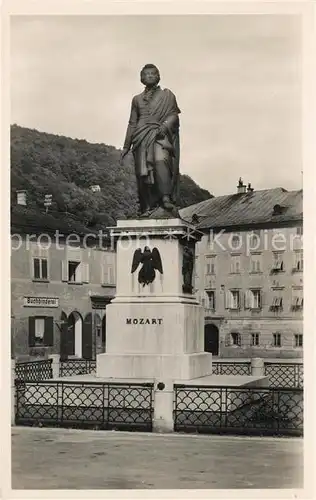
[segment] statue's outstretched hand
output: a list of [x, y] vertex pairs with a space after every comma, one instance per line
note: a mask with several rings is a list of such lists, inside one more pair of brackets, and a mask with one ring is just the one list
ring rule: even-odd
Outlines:
[[123, 162], [125, 157], [128, 153], [129, 152], [129, 148], [123, 148], [120, 159], [120, 164], [123, 165]]

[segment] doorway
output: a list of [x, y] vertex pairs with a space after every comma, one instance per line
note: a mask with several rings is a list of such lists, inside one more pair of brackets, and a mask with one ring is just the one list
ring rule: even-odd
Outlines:
[[76, 311], [75, 311], [70, 314], [68, 318], [67, 337], [67, 356], [75, 356], [81, 359], [82, 355], [82, 318], [80, 314]]
[[217, 326], [213, 324], [206, 324], [204, 328], [204, 351], [212, 353], [214, 356], [218, 356], [219, 350], [219, 331]]

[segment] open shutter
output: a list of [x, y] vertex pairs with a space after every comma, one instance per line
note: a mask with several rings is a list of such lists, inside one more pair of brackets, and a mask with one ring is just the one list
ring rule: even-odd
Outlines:
[[66, 260], [61, 262], [61, 280], [64, 282], [68, 282], [69, 279], [68, 274], [68, 260], [67, 262]]
[[245, 300], [245, 295], [243, 291], [239, 290], [238, 295], [239, 293], [239, 301], [238, 308], [240, 309], [244, 308]]
[[105, 284], [105, 266], [103, 262], [101, 265], [101, 274], [100, 281], [101, 279], [101, 284]]
[[89, 263], [83, 263], [81, 264], [82, 268], [82, 282], [85, 283], [89, 283]]
[[225, 309], [229, 309], [231, 306], [231, 295], [230, 291], [226, 291], [225, 294]]
[[45, 317], [45, 321], [44, 340], [44, 345], [47, 346], [53, 346], [54, 344], [54, 321], [53, 317]]
[[114, 269], [113, 264], [109, 264], [108, 269], [108, 283], [112, 285], [115, 281], [114, 280]]
[[244, 305], [245, 309], [250, 309], [251, 307], [251, 292], [252, 291], [248, 290], [245, 293], [245, 298]]
[[29, 347], [34, 347], [35, 345], [35, 317], [29, 317]]

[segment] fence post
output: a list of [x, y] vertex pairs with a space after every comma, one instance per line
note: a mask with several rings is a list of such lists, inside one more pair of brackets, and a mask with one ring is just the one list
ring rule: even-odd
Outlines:
[[174, 393], [173, 384], [173, 380], [164, 381], [164, 383], [160, 382], [156, 379], [154, 387], [154, 407], [153, 428], [154, 432], [173, 432], [174, 427], [173, 410]]
[[52, 378], [55, 379], [60, 377], [60, 355], [58, 354], [51, 354], [50, 356], [49, 354], [49, 359], [52, 359]]
[[15, 381], [16, 375], [15, 370], [16, 366], [16, 362], [15, 359], [11, 359], [11, 425], [15, 425], [15, 414], [16, 394]]
[[254, 376], [260, 376], [260, 377], [265, 375], [264, 364], [264, 359], [260, 358], [252, 358], [251, 361], [251, 375]]

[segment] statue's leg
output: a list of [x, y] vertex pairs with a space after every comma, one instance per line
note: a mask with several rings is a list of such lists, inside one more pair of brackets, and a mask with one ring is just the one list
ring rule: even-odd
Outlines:
[[159, 197], [163, 204], [168, 209], [170, 204], [172, 206], [170, 198], [172, 189], [172, 182], [169, 163], [170, 159], [169, 157], [169, 153], [165, 150], [157, 143], [155, 146], [155, 179], [157, 191], [159, 193]]
[[140, 210], [141, 214], [145, 213], [150, 207], [150, 198], [149, 187], [146, 181], [146, 177], [141, 175], [141, 148], [138, 148], [134, 153], [135, 172], [136, 176], [138, 195]]

